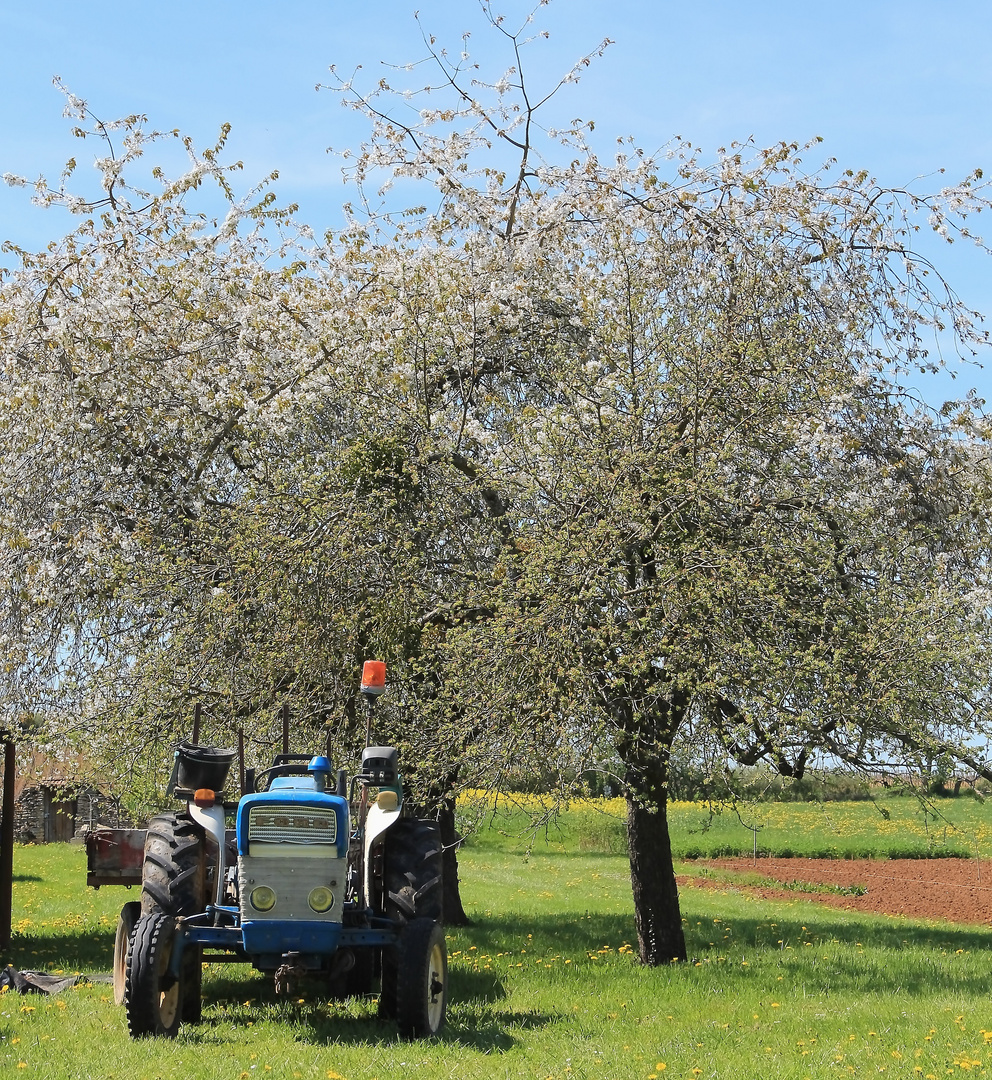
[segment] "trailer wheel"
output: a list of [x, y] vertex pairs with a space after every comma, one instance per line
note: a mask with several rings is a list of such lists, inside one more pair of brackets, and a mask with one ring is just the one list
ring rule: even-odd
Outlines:
[[113, 970], [114, 1001], [117, 1006], [123, 1004], [125, 991], [127, 950], [130, 938], [141, 912], [141, 905], [139, 901], [131, 901], [124, 904], [119, 916], [115, 936]]
[[447, 957], [443, 929], [437, 922], [424, 918], [416, 918], [404, 928], [397, 946], [396, 999], [396, 1018], [401, 1036], [407, 1039], [422, 1038], [436, 1034], [445, 1022], [447, 989]]
[[443, 914], [442, 863], [442, 845], [439, 826], [435, 821], [399, 818], [387, 831], [384, 838], [383, 879], [383, 905], [386, 915], [399, 924], [421, 917], [440, 922]]
[[159, 911], [140, 916], [134, 930], [127, 955], [124, 1003], [129, 1031], [134, 1038], [150, 1035], [173, 1037], [177, 1034], [182, 1010], [182, 979], [171, 976], [169, 970], [175, 939], [175, 920]]

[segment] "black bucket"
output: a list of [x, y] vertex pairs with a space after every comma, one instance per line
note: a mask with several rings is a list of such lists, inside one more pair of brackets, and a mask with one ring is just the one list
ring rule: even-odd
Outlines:
[[190, 790], [207, 789], [218, 791], [222, 790], [236, 752], [236, 750], [197, 745], [187, 742], [180, 742], [177, 747], [178, 769], [176, 780], [176, 787]]

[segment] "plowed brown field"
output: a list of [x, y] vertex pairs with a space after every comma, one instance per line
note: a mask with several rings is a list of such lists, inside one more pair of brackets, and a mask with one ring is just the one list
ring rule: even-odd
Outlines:
[[847, 860], [748, 858], [724, 858], [699, 864], [774, 879], [786, 885], [795, 882], [846, 887], [865, 886], [866, 895], [857, 896], [826, 892], [799, 892], [789, 889], [745, 885], [687, 875], [679, 878], [679, 884], [721, 889], [732, 888], [770, 899], [802, 899], [842, 908], [915, 918], [992, 925], [992, 863], [973, 859], [900, 860]]

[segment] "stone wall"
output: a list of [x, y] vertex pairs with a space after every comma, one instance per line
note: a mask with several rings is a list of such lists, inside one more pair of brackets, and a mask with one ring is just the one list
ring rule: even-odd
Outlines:
[[15, 805], [14, 829], [16, 838], [22, 843], [39, 843], [64, 841], [81, 834], [83, 828], [99, 824], [117, 828], [129, 828], [135, 825], [117, 799], [90, 788], [75, 790], [65, 783], [51, 786], [45, 785], [24, 788]]

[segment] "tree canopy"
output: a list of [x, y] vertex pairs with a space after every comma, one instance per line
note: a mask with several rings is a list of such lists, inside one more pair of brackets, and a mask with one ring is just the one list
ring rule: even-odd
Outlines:
[[[335, 88], [370, 120], [370, 141], [350, 159], [356, 194], [341, 232], [317, 239], [262, 186], [239, 198], [221, 139], [177, 178], [132, 179], [161, 139], [140, 116], [95, 126], [86, 104], [69, 95], [81, 136], [104, 141], [99, 198], [71, 194], [73, 170], [35, 196], [80, 214], [79, 228], [5, 276], [1, 284], [0, 530], [8, 587], [2, 600], [6, 713], [43, 715], [50, 739], [76, 738], [133, 772], [171, 742], [196, 699], [205, 703], [217, 738], [242, 730], [261, 747], [277, 702], [290, 701], [302, 735], [354, 754], [354, 673], [369, 654], [387, 658], [396, 684], [389, 734], [408, 749], [421, 799], [448, 800], [462, 781], [499, 786], [521, 761], [554, 773], [617, 761], [625, 795], [641, 960], [654, 964], [685, 957], [665, 815], [670, 760], [683, 746], [706, 746], [717, 764], [768, 762], [789, 777], [826, 762], [871, 770], [948, 752], [992, 777], [983, 755], [989, 730], [988, 427], [975, 400], [935, 410], [902, 388], [902, 373], [932, 366], [932, 338], [949, 334], [963, 351], [985, 346], [986, 334], [917, 245], [921, 229], [968, 239], [968, 218], [989, 205], [980, 171], [936, 193], [882, 187], [866, 172], [805, 164], [819, 144], [735, 145], [709, 159], [685, 141], [652, 155], [623, 138], [612, 161], [596, 155], [585, 123], [542, 134], [536, 118], [545, 101], [523, 76], [524, 37], [492, 17], [512, 56], [507, 71], [487, 84], [424, 37], [438, 85], [417, 93], [413, 112], [385, 81], [367, 96], [346, 80]], [[223, 214], [193, 210], [204, 184], [220, 192]]]

